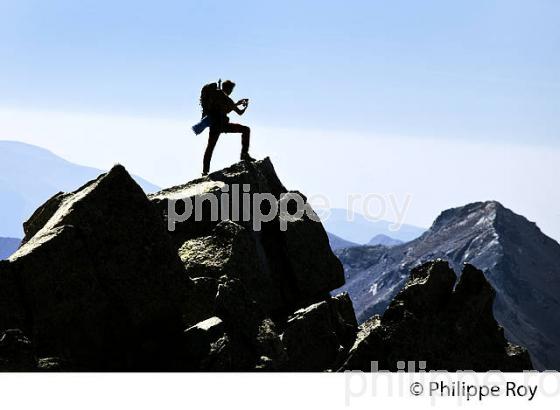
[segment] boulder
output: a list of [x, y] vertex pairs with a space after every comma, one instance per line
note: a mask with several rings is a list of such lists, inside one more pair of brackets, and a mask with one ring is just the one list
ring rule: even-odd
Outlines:
[[244, 371], [251, 370], [254, 360], [247, 348], [239, 339], [230, 335], [225, 323], [218, 317], [214, 316], [197, 324], [184, 331], [184, 365], [182, 369], [192, 371]]
[[[344, 284], [343, 267], [330, 249], [327, 235], [321, 223], [301, 193], [286, 190], [276, 175], [270, 159], [260, 161], [239, 163], [183, 185], [163, 190], [149, 196], [168, 225], [170, 237], [176, 247], [189, 277], [194, 280], [204, 277], [218, 280], [218, 289], [214, 305], [204, 310], [223, 319], [226, 330], [219, 344], [222, 359], [214, 362], [228, 367], [221, 370], [278, 370], [295, 368], [302, 369], [325, 369], [333, 367], [353, 342], [357, 326], [351, 303], [346, 294], [331, 298], [328, 292]], [[317, 331], [328, 339], [329, 332], [334, 335], [332, 346], [323, 357], [312, 364], [301, 361], [298, 355], [301, 350], [303, 356], [314, 349], [315, 338], [310, 337], [307, 346], [298, 350], [296, 338], [299, 331], [304, 331], [318, 317]], [[257, 194], [268, 194], [259, 209], [262, 214], [268, 214], [271, 209], [287, 209], [288, 215], [277, 213], [259, 226], [255, 221], [255, 212], [251, 207]], [[318, 315], [313, 308], [307, 314], [300, 312], [294, 315], [295, 310], [319, 303]], [[297, 216], [297, 202], [304, 207], [305, 214]], [[285, 337], [290, 343], [292, 357], [282, 341]], [[235, 359], [225, 359], [230, 351], [236, 352]], [[203, 311], [192, 305], [185, 312]], [[190, 210], [190, 218], [180, 216], [184, 210]], [[247, 195], [248, 201], [244, 201], [239, 195]], [[299, 326], [301, 314], [305, 317], [301, 320], [305, 325]], [[189, 301], [197, 301], [196, 297], [189, 297]]]
[[[164, 189], [148, 196], [158, 209], [169, 228], [174, 245], [178, 248], [188, 239], [210, 233], [213, 227], [223, 220], [231, 219], [235, 222], [251, 225], [251, 218], [243, 218], [244, 207], [243, 196], [245, 186], [251, 194], [260, 193], [272, 194], [277, 200], [286, 190], [276, 175], [271, 159], [267, 158], [261, 161], [252, 162], [242, 161], [222, 170], [217, 171], [184, 184]], [[177, 223], [170, 223], [169, 209], [173, 210], [180, 216], [185, 212], [185, 202], [192, 204], [192, 216], [184, 219], [177, 218]], [[228, 213], [222, 213], [222, 204], [227, 204]]]
[[228, 275], [241, 281], [247, 289], [251, 290], [251, 295], [265, 311], [272, 312], [281, 309], [285, 302], [282, 296], [282, 292], [278, 292], [277, 282], [270, 276], [270, 270], [259, 254], [256, 241], [251, 232], [243, 226], [231, 221], [227, 220], [220, 223], [213, 228], [209, 235], [191, 239], [186, 241], [179, 250], [179, 255], [190, 278], [205, 277], [211, 277], [217, 279], [224, 275]]
[[163, 221], [167, 227], [169, 235], [175, 248], [179, 249], [186, 240], [209, 234], [221, 219], [220, 206], [221, 200], [226, 184], [220, 181], [214, 181], [204, 177], [179, 186], [172, 187], [149, 195], [148, 196], [159, 212]]
[[184, 331], [184, 345], [185, 353], [187, 357], [185, 365], [192, 370], [205, 370], [208, 366], [208, 361], [207, 359], [210, 355], [213, 348], [212, 345], [225, 336], [225, 327], [223, 321], [218, 317], [215, 316], [198, 323]]
[[296, 311], [292, 317], [288, 320], [282, 337], [282, 341], [286, 349], [289, 360], [289, 369], [299, 371], [323, 371], [335, 368], [341, 361], [355, 339], [357, 328], [357, 323], [348, 294], [342, 294], [337, 296]]
[[21, 243], [25, 243], [28, 241], [43, 227], [59, 208], [61, 204], [67, 197], [73, 195], [70, 193], [58, 192], [38, 208], [34, 212], [28, 220], [23, 223], [23, 227], [25, 235]]
[[228, 272], [236, 274], [243, 280], [254, 272], [254, 276], [259, 276], [258, 258], [254, 244], [250, 234], [244, 227], [231, 221], [222, 221], [208, 235], [185, 241], [179, 250], [179, 255], [190, 277], [212, 277], [217, 279]]
[[[251, 296], [268, 316], [274, 319], [284, 319], [297, 309], [328, 298], [328, 292], [344, 284], [343, 267], [331, 251], [325, 230], [303, 195], [296, 192], [288, 192], [279, 180], [270, 159], [266, 157], [263, 161], [250, 162], [244, 161], [183, 185], [166, 189], [149, 196], [168, 226], [171, 239], [178, 251], [190, 277], [206, 276], [215, 278], [225, 275], [241, 280]], [[254, 223], [255, 219], [250, 206], [257, 195], [268, 194], [267, 200], [261, 202], [260, 211], [265, 215], [273, 207], [278, 209], [286, 195], [297, 194], [302, 199], [306, 212], [302, 217], [284, 220], [276, 213], [272, 219], [259, 225]], [[185, 208], [184, 201], [192, 205], [191, 217], [179, 217]], [[244, 187], [247, 187], [249, 201], [243, 201]], [[176, 218], [170, 217], [170, 213], [176, 212]]]
[[414, 361], [417, 371], [421, 362], [425, 362], [425, 369], [454, 371], [461, 370], [486, 371], [492, 370], [509, 371], [532, 370], [532, 365], [526, 350], [510, 345], [506, 340], [502, 329], [493, 318], [492, 309], [495, 293], [481, 271], [470, 265], [465, 265], [461, 276], [457, 283], [455, 274], [446, 261], [438, 260], [414, 268], [405, 286], [394, 299], [381, 317], [375, 316], [360, 326], [360, 331], [345, 363], [341, 366], [341, 370], [372, 371], [372, 362], [377, 363], [377, 370], [399, 370], [399, 362]]
[[[301, 300], [327, 296], [328, 292], [339, 287], [344, 284], [343, 267], [337, 257], [331, 252], [328, 237], [321, 222], [311, 207], [306, 202], [306, 213], [301, 217], [287, 223], [285, 232], [281, 229], [277, 231], [277, 244], [284, 252], [288, 272], [293, 276], [295, 287], [300, 296]], [[300, 192], [292, 192], [304, 198]]]
[[326, 301], [328, 302], [335, 327], [335, 331], [339, 340], [341, 345], [347, 350], [351, 347], [355, 340], [357, 335], [358, 325], [354, 310], [353, 305], [348, 293], [344, 292], [329, 299]]
[[122, 166], [118, 165], [74, 192], [55, 196], [36, 212], [26, 224], [26, 242], [0, 269], [0, 279], [13, 289], [15, 295], [1, 303], [20, 304], [15, 309], [0, 309], [0, 324], [18, 324], [33, 341], [39, 357], [59, 357], [75, 364], [77, 368], [93, 370], [155, 369], [172, 367], [172, 345], [178, 344], [183, 327], [181, 316], [184, 290], [187, 279], [177, 254], [153, 205]]
[[216, 310], [219, 316], [224, 318], [230, 329], [250, 342], [257, 336], [259, 324], [265, 319], [265, 314], [259, 305], [252, 297], [243, 283], [237, 279], [223, 276], [220, 280], [216, 297]]
[[224, 320], [228, 337], [228, 343], [230, 350], [234, 352], [234, 357], [227, 362], [231, 367], [225, 370], [245, 371], [250, 370], [285, 370], [287, 359], [285, 350], [273, 321], [265, 315], [259, 304], [253, 299], [242, 282], [236, 279], [223, 276], [220, 281], [216, 298], [216, 311]]

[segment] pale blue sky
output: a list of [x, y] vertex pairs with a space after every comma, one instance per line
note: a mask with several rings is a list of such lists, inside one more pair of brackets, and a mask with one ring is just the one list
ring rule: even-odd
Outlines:
[[238, 95], [252, 98], [252, 119], [267, 126], [366, 131], [447, 138], [498, 139], [557, 144], [560, 138], [560, 3], [556, 0], [478, 0], [460, 1], [434, 0], [273, 2], [255, 1], [188, 1], [20, 0], [0, 2], [0, 106], [159, 116], [181, 118], [196, 112], [195, 102], [201, 83], [218, 77], [231, 78], [238, 82]]
[[[218, 77], [232, 79], [238, 83], [234, 96], [251, 98], [250, 108], [242, 120], [253, 127], [252, 153], [258, 157], [270, 155], [287, 187], [330, 197], [332, 207], [345, 207], [348, 193], [396, 195], [401, 203], [409, 194], [413, 197], [405, 223], [426, 226], [444, 209], [476, 201], [494, 199], [537, 222], [545, 232], [560, 240], [560, 192], [557, 188], [560, 147], [560, 0], [502, 0], [280, 1], [210, 1], [0, 0], [0, 139], [18, 140], [45, 147], [73, 162], [106, 169], [116, 162], [161, 186], [184, 182], [200, 175], [204, 137], [194, 137], [188, 128], [199, 115], [197, 100], [201, 85]], [[225, 136], [217, 146], [212, 168], [227, 166], [238, 158], [239, 139]]]

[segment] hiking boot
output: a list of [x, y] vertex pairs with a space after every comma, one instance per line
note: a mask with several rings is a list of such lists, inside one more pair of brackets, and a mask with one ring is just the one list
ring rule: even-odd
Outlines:
[[240, 157], [241, 161], [248, 161], [253, 162], [257, 160], [253, 158], [248, 154], [250, 153], [242, 153]]
[[208, 172], [202, 172], [201, 176], [204, 177], [208, 176]]

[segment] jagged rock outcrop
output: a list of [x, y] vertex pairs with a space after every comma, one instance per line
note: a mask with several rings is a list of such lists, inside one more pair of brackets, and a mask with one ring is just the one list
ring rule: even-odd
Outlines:
[[[337, 352], [348, 351], [357, 328], [340, 321], [356, 322], [348, 299], [331, 298], [329, 292], [344, 283], [342, 266], [330, 250], [326, 233], [308, 207], [307, 214], [289, 221], [276, 214], [264, 222], [260, 231], [251, 220], [222, 217], [216, 221], [206, 214], [199, 220], [192, 219], [179, 222], [175, 231], [166, 230], [167, 202], [193, 194], [195, 200], [203, 193], [219, 187], [218, 197], [223, 199], [224, 187], [249, 185], [252, 193], [268, 194], [268, 207], [278, 207], [287, 191], [278, 179], [269, 159], [253, 163], [240, 163], [200, 180], [147, 197], [121, 165], [73, 192], [56, 194], [37, 210], [25, 224], [25, 238], [19, 250], [6, 261], [0, 261], [0, 330], [5, 332], [4, 345], [0, 345], [0, 361], [7, 370], [200, 370], [224, 371], [245, 370], [289, 370], [292, 362], [282, 338], [295, 311], [319, 302], [328, 305], [330, 331], [337, 335]], [[327, 356], [315, 361], [313, 367], [298, 365], [301, 370], [332, 370], [341, 357]], [[314, 356], [313, 344], [302, 340], [297, 353]], [[312, 325], [312, 319], [303, 318], [303, 327]], [[260, 210], [266, 213], [266, 202]]]
[[[175, 221], [169, 234], [191, 281], [187, 289], [189, 296], [185, 312], [186, 322], [191, 326], [186, 333], [186, 351], [193, 343], [193, 349], [208, 352], [207, 357], [199, 360], [187, 359], [192, 370], [325, 370], [334, 368], [343, 351], [347, 351], [353, 341], [357, 327], [350, 300], [343, 296], [331, 298], [328, 292], [344, 282], [342, 266], [330, 249], [326, 233], [301, 194], [307, 213], [286, 223], [278, 213], [259, 226], [255, 225], [255, 213], [250, 211], [255, 195], [268, 194], [268, 199], [261, 204], [260, 211], [265, 215], [272, 209], [279, 209], [281, 203], [289, 192], [279, 180], [269, 159], [252, 163], [243, 162], [180, 186], [166, 189], [149, 196], [162, 215], [164, 223], [171, 227], [171, 218]], [[319, 326], [325, 334], [334, 335], [333, 349], [326, 355], [317, 351], [313, 332], [304, 330]], [[301, 311], [315, 304], [327, 307], [322, 317], [306, 316], [298, 319], [298, 332], [294, 323]], [[209, 320], [219, 324], [219, 330], [205, 331]], [[185, 203], [192, 204], [192, 218], [179, 217], [190, 206]], [[285, 206], [291, 215], [297, 211], [291, 202]], [[250, 195], [246, 203], [237, 193]], [[212, 200], [219, 206], [212, 209]], [[300, 356], [310, 360], [302, 363]]]
[[520, 371], [533, 369], [527, 350], [509, 344], [505, 339], [503, 330], [494, 319], [492, 309], [495, 293], [481, 271], [467, 264], [458, 280], [446, 261], [436, 260], [413, 269], [403, 289], [398, 293], [382, 316], [375, 316], [361, 325], [357, 339], [341, 369], [371, 371], [372, 362], [377, 362], [377, 370], [398, 370], [398, 362], [414, 361], [417, 371], [421, 361], [426, 363], [426, 370]]
[[57, 195], [37, 211], [26, 224], [26, 242], [19, 250], [0, 266], [0, 287], [3, 297], [0, 312], [0, 329], [19, 328], [33, 341], [38, 357], [59, 357], [68, 362], [71, 368], [93, 370], [172, 369], [174, 360], [172, 341], [183, 333], [182, 315], [183, 289], [188, 279], [156, 211], [141, 189], [122, 166], [116, 166], [110, 171], [72, 193]]
[[[57, 194], [38, 209], [26, 223], [24, 243], [7, 261], [0, 261], [0, 368], [13, 371], [124, 370], [237, 371], [330, 371], [340, 369], [363, 369], [373, 356], [388, 363], [424, 355], [424, 361], [440, 355], [438, 364], [450, 369], [471, 368], [491, 363], [501, 370], [516, 369], [526, 365], [524, 353], [506, 357], [507, 345], [491, 314], [493, 292], [479, 272], [468, 267], [453, 292], [454, 274], [439, 262], [430, 268], [422, 267], [413, 272], [410, 286], [400, 293], [382, 318], [366, 323], [357, 339], [358, 324], [349, 294], [329, 295], [344, 283], [343, 267], [330, 248], [326, 232], [303, 195], [285, 189], [279, 180], [269, 159], [253, 162], [243, 162], [178, 187], [169, 188], [147, 197], [120, 164], [74, 192]], [[256, 195], [266, 198], [259, 207], [261, 216], [280, 208], [289, 214], [275, 212], [260, 221], [252, 208]], [[249, 198], [238, 207], [240, 219], [230, 212], [237, 200], [236, 190]], [[189, 219], [183, 216], [190, 200], [200, 208]], [[214, 202], [230, 206], [213, 213]]]
[[323, 363], [341, 363], [348, 352], [348, 348], [354, 341], [357, 329], [357, 324], [352, 305], [348, 295], [344, 293], [325, 301], [320, 302], [299, 310], [287, 321], [285, 330], [282, 336], [282, 340], [286, 348], [290, 362], [288, 367], [292, 370], [315, 371], [324, 370]]
[[[271, 195], [267, 201], [262, 201], [260, 208], [262, 214], [268, 214], [269, 208], [278, 209], [289, 193], [279, 180], [270, 161], [267, 159], [253, 163], [241, 162], [230, 167], [180, 186], [166, 189], [148, 196], [162, 213], [165, 223], [170, 224], [170, 209], [177, 215], [183, 215], [186, 201], [194, 208], [192, 217], [172, 224], [171, 238], [180, 255], [190, 277], [218, 277], [223, 274], [235, 275], [252, 291], [253, 295], [266, 312], [274, 317], [285, 317], [297, 309], [326, 298], [329, 291], [342, 285], [344, 281], [342, 265], [330, 250], [326, 232], [310, 206], [305, 204], [306, 214], [287, 223], [276, 212], [273, 219], [262, 223], [261, 229], [255, 229], [255, 218], [251, 208], [254, 198], [261, 194]], [[290, 213], [295, 213], [293, 206], [286, 206]], [[227, 204], [227, 214], [223, 213], [223, 203]], [[242, 196], [245, 192], [250, 199], [244, 201]], [[304, 196], [296, 192], [292, 192], [305, 200]], [[279, 226], [284, 222], [285, 230]]]
[[496, 293], [494, 314], [499, 324], [504, 327], [507, 340], [527, 348], [537, 369], [560, 370], [560, 327], [558, 323], [558, 308], [560, 301], [560, 244], [548, 237], [532, 222], [506, 208], [496, 201], [474, 203], [444, 211], [434, 222], [430, 229], [419, 238], [407, 243], [390, 248], [379, 246], [362, 246], [336, 251], [345, 268], [346, 285], [334, 292], [348, 292], [353, 301], [359, 323], [364, 322], [373, 315], [382, 313], [407, 280], [409, 271], [416, 266], [436, 258], [446, 259], [456, 271], [460, 272], [464, 263], [470, 263], [483, 271]]

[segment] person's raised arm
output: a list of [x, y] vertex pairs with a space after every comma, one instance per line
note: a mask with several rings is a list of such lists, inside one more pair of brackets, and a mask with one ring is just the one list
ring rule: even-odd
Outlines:
[[[243, 115], [246, 110], [248, 106], [248, 99], [241, 99], [243, 100], [239, 100], [234, 106], [233, 110], [239, 115]], [[239, 108], [239, 106], [242, 106], [242, 108]]]

